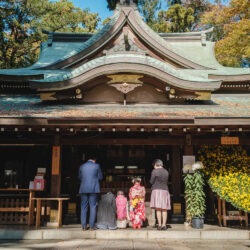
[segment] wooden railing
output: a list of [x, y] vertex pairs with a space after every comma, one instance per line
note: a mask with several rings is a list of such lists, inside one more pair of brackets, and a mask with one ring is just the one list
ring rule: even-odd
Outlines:
[[[0, 189], [1, 194], [2, 193], [7, 195], [3, 196], [3, 194], [0, 198], [0, 224], [25, 224], [32, 225], [34, 220], [34, 212], [35, 210], [34, 205], [34, 201], [31, 199], [35, 197], [35, 192], [39, 191], [43, 191], [41, 190], [29, 189], [21, 189], [9, 188], [7, 189]], [[26, 197], [23, 197], [23, 194], [19, 196], [19, 193], [23, 193], [27, 192], [30, 194]], [[11, 195], [8, 194], [15, 193], [15, 196]], [[14, 198], [9, 198], [12, 197]]]
[[223, 225], [226, 226], [227, 226], [227, 221], [230, 220], [235, 220], [240, 221], [240, 225], [242, 226], [242, 221], [245, 221], [246, 227], [248, 227], [248, 213], [246, 212], [245, 211], [243, 216], [242, 213], [242, 211], [238, 211], [238, 215], [228, 215], [226, 209], [226, 201], [222, 199], [221, 200], [219, 196], [217, 196], [218, 204], [218, 218], [219, 226], [222, 226], [222, 219], [223, 221]]

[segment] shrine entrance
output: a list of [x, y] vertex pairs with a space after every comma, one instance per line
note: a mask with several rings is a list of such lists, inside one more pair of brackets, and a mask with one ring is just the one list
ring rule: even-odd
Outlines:
[[[116, 194], [117, 190], [123, 190], [128, 197], [129, 190], [132, 185], [132, 179], [136, 176], [140, 176], [142, 179], [142, 184], [146, 189], [146, 202], [150, 202], [151, 186], [149, 182], [151, 173], [153, 169], [152, 163], [155, 159], [159, 158], [163, 160], [164, 166], [169, 172], [169, 182], [168, 184], [172, 202], [180, 199], [180, 197], [175, 197], [177, 192], [173, 192], [173, 184], [172, 179], [176, 177], [176, 172], [181, 170], [173, 168], [172, 150], [171, 146], [135, 145], [117, 145], [87, 146], [83, 145], [81, 146], [63, 146], [62, 151], [62, 161], [61, 194], [69, 196], [72, 204], [70, 206], [75, 208], [78, 219], [80, 214], [80, 197], [78, 193], [80, 182], [78, 179], [79, 166], [88, 160], [90, 155], [95, 154], [102, 170], [103, 175], [103, 179], [100, 183], [101, 190], [101, 194], [106, 193], [110, 191]], [[183, 189], [182, 180], [179, 180], [181, 187], [175, 187], [178, 188]]]

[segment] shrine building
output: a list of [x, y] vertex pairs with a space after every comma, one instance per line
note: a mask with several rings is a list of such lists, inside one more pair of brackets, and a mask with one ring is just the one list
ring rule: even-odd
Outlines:
[[[156, 33], [144, 22], [135, 4], [121, 1], [110, 20], [101, 30], [94, 34], [55, 33], [44, 30], [49, 39], [41, 44], [40, 57], [34, 65], [26, 68], [0, 70], [0, 168], [1, 188], [29, 188], [30, 181], [34, 180], [38, 168], [46, 168], [46, 183], [45, 192], [52, 197], [69, 197], [71, 205], [63, 207], [63, 214], [67, 215], [70, 206], [79, 217], [80, 200], [78, 194], [79, 183], [78, 176], [78, 168], [93, 152], [97, 155], [104, 177], [101, 183], [101, 192], [122, 189], [127, 193], [131, 185], [131, 179], [135, 176], [141, 176], [147, 192], [147, 202], [150, 197], [150, 186], [149, 181], [153, 159], [161, 158], [170, 174], [169, 186], [173, 208], [170, 213], [172, 221], [181, 221], [184, 217], [185, 206], [182, 170], [184, 156], [195, 156], [201, 145], [240, 144], [250, 152], [250, 69], [226, 67], [219, 64], [214, 55], [214, 43], [208, 40], [208, 35], [213, 29], [198, 32], [178, 33]], [[0, 223], [6, 219], [1, 217]]]

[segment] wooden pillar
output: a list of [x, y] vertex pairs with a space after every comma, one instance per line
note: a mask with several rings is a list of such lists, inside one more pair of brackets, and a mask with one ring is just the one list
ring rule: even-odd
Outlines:
[[61, 138], [57, 137], [55, 138], [55, 142], [52, 148], [52, 163], [51, 182], [51, 197], [60, 197], [61, 187], [61, 147], [59, 141], [59, 139]]
[[35, 195], [34, 196], [34, 191], [30, 191], [29, 196], [29, 205], [28, 220], [28, 226], [31, 226], [33, 224], [34, 216], [34, 200], [31, 199], [33, 199]]
[[220, 227], [222, 226], [221, 219], [222, 221], [221, 210], [221, 200], [219, 196], [217, 196], [218, 204], [218, 222]]
[[173, 213], [171, 217], [171, 222], [174, 223], [179, 223], [184, 222], [184, 215], [181, 208], [184, 207], [181, 205], [184, 197], [181, 197], [181, 192], [182, 175], [181, 166], [181, 156], [180, 147], [178, 146], [172, 146], [172, 179], [171, 177], [172, 183], [173, 197], [171, 200], [172, 205], [173, 209], [172, 208]]
[[185, 144], [184, 151], [184, 155], [193, 155], [194, 153], [193, 147], [192, 144], [192, 136], [189, 134], [188, 133], [185, 137]]
[[69, 196], [74, 196], [73, 201], [76, 202], [76, 196], [73, 194], [77, 194], [79, 190], [79, 183], [75, 180], [78, 180], [79, 165], [80, 166], [82, 162], [82, 153], [81, 156], [81, 161], [79, 161], [79, 154], [78, 147], [76, 146], [71, 146], [71, 150], [70, 161], [72, 168], [69, 174], [67, 175], [71, 177], [71, 180], [73, 180], [73, 182], [69, 191], [67, 192], [71, 195]]
[[194, 151], [193, 146], [185, 145], [184, 150], [184, 155], [193, 155], [194, 153]]
[[173, 202], [180, 202], [181, 200], [180, 193], [181, 195], [181, 181], [182, 177], [181, 174], [180, 157], [180, 147], [178, 146], [172, 146], [172, 178], [173, 196]]

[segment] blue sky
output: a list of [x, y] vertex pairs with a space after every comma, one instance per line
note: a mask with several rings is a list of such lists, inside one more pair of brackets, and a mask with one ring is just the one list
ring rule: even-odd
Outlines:
[[[108, 17], [112, 15], [113, 11], [109, 11], [107, 7], [107, 1], [105, 0], [69, 0], [71, 1], [75, 4], [74, 5], [83, 9], [88, 8], [90, 9], [90, 12], [95, 13], [97, 12], [103, 21]], [[167, 5], [164, 3], [163, 3], [163, 6]], [[163, 0], [161, 1], [163, 2]]]
[[107, 7], [107, 1], [105, 0], [69, 0], [71, 1], [75, 4], [74, 5], [83, 9], [88, 8], [90, 9], [90, 12], [95, 13], [97, 12], [103, 21], [108, 17], [112, 15], [113, 11], [109, 11]]
[[[102, 19], [100, 23], [113, 14], [113, 11], [109, 11], [107, 7], [107, 1], [105, 0], [69, 0], [73, 2], [75, 6], [79, 7], [82, 9], [89, 8], [91, 13], [99, 13], [99, 15], [101, 18]], [[166, 9], [166, 3], [164, 0], [160, 0], [162, 1], [162, 5], [163, 9], [165, 7]], [[222, 0], [222, 2], [226, 3], [230, 0]], [[214, 2], [214, 0], [210, 0], [210, 2]]]

